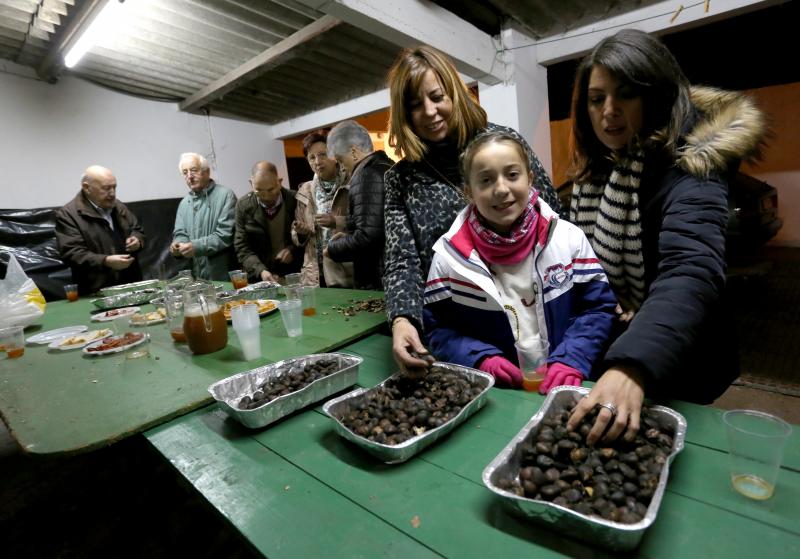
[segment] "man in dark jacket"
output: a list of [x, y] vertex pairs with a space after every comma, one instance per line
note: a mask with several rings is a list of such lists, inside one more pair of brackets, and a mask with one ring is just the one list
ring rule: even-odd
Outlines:
[[326, 249], [327, 255], [336, 262], [352, 261], [354, 269], [354, 286], [360, 289], [382, 289], [384, 234], [384, 174], [394, 163], [382, 150], [375, 151], [367, 129], [351, 120], [337, 124], [328, 135], [328, 152], [351, 174], [350, 185], [349, 214], [347, 221], [347, 233], [337, 233], [330, 240]]
[[78, 285], [80, 294], [88, 295], [103, 287], [142, 280], [141, 268], [133, 255], [144, 248], [145, 236], [136, 217], [124, 204], [116, 200], [117, 180], [109, 169], [99, 166], [88, 167], [81, 179], [82, 189], [72, 201], [56, 211], [56, 238], [62, 260], [71, 267], [73, 279]]
[[303, 261], [303, 248], [293, 245], [291, 237], [291, 227], [295, 214], [296, 204], [295, 193], [282, 187], [275, 165], [267, 161], [261, 161], [252, 166], [250, 182], [253, 190], [236, 203], [234, 247], [239, 260], [250, 278], [259, 281], [277, 281], [289, 273], [299, 272]]

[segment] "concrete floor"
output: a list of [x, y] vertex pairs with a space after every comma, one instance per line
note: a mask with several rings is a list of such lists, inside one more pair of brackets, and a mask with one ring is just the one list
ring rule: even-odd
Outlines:
[[795, 424], [800, 430], [800, 397], [744, 386], [733, 385], [718, 399], [710, 405], [717, 408], [728, 410], [733, 409], [748, 409], [760, 411], [775, 415], [790, 423]]

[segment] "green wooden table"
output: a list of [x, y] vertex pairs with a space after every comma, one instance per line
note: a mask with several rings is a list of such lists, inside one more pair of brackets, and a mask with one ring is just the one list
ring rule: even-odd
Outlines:
[[[189, 482], [266, 557], [293, 557], [610, 557], [615, 556], [509, 515], [481, 481], [482, 470], [532, 416], [544, 400], [540, 395], [492, 388], [487, 405], [447, 437], [402, 465], [384, 465], [337, 435], [320, 406], [298, 412], [262, 430], [247, 430], [212, 405], [145, 432], [145, 436]], [[793, 433], [775, 496], [766, 502], [750, 501], [730, 489], [721, 411], [678, 402], [667, 402], [687, 417], [688, 427], [685, 450], [675, 459], [658, 517], [633, 555], [644, 557], [800, 557], [800, 432]], [[358, 385], [373, 386], [393, 372], [390, 337], [375, 334], [342, 350], [363, 356]]]
[[[193, 356], [186, 345], [173, 343], [164, 324], [138, 328], [151, 333], [150, 358], [127, 360], [120, 354], [98, 357], [87, 357], [79, 349], [67, 352], [29, 345], [21, 358], [10, 360], [0, 356], [0, 414], [22, 449], [31, 454], [57, 454], [91, 450], [111, 443], [213, 402], [207, 390], [209, 384], [233, 374], [290, 357], [332, 350], [377, 330], [386, 322], [384, 313], [359, 312], [348, 317], [333, 308], [366, 299], [384, 296], [382, 292], [333, 289], [317, 289], [317, 315], [302, 318], [304, 334], [290, 339], [286, 334], [278, 311], [261, 319], [262, 358], [245, 363], [235, 332], [229, 327], [229, 346], [212, 354]], [[108, 323], [90, 322], [90, 313], [93, 309], [87, 298], [74, 303], [64, 301], [49, 303], [39, 326], [26, 330], [26, 336], [67, 325], [84, 324], [92, 328], [100, 328]], [[153, 310], [149, 304], [142, 310]]]

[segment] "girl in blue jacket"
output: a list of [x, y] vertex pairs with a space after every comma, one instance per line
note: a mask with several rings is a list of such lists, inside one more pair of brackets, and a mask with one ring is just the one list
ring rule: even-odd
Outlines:
[[616, 302], [603, 269], [583, 233], [570, 223], [559, 220], [556, 213], [543, 201], [538, 198], [525, 150], [515, 137], [502, 132], [487, 132], [476, 137], [462, 155], [461, 162], [466, 196], [470, 204], [460, 212], [450, 229], [434, 246], [434, 255], [425, 290], [424, 305], [424, 326], [430, 350], [438, 359], [480, 369], [493, 375], [499, 384], [518, 388], [523, 382], [514, 343], [540, 338], [549, 342], [550, 348], [545, 379], [540, 388], [542, 394], [557, 385], [576, 385], [589, 376], [609, 337]]

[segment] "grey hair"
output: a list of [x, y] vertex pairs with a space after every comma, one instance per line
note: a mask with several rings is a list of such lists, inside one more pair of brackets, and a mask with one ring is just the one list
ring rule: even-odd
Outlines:
[[343, 156], [354, 146], [363, 152], [372, 153], [374, 150], [372, 141], [366, 128], [352, 120], [346, 120], [337, 124], [328, 134], [327, 142], [328, 156], [335, 155]]
[[208, 162], [204, 156], [200, 154], [192, 152], [187, 152], [181, 154], [179, 161], [179, 171], [182, 171], [181, 164], [184, 159], [193, 158], [198, 160], [201, 168], [201, 170], [210, 170]]

